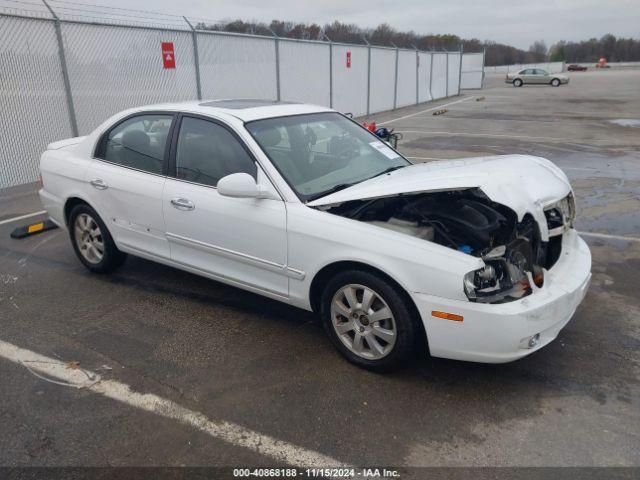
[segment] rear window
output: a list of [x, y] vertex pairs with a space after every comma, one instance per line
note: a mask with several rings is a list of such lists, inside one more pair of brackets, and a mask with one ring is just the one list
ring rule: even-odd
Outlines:
[[100, 143], [100, 149], [96, 156], [112, 163], [156, 174], [162, 173], [168, 137], [173, 119], [173, 115], [161, 114], [150, 114], [132, 117], [122, 122], [110, 130]]

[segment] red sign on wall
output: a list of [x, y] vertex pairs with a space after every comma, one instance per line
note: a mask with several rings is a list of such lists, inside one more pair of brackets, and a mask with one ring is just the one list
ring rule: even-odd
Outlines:
[[346, 54], [346, 68], [351, 68], [351, 51], [347, 51]]
[[175, 60], [174, 46], [173, 42], [162, 42], [161, 47], [162, 45], [162, 51], [163, 67], [166, 69], [175, 69], [176, 65]]

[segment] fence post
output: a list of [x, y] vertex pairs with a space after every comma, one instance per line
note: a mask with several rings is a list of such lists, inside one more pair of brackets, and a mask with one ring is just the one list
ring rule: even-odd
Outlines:
[[275, 50], [276, 72], [277, 94], [277, 101], [281, 101], [281, 91], [280, 70], [279, 47], [279, 37], [275, 37]]
[[368, 55], [367, 66], [367, 103], [366, 114], [370, 116], [370, 100], [371, 96], [370, 92], [371, 88], [371, 46], [367, 39], [363, 37], [363, 40], [366, 42]]
[[197, 99], [202, 101], [201, 83], [199, 61], [199, 55], [197, 38], [197, 34], [196, 30], [186, 16], [183, 16], [183, 18], [192, 31], [192, 39], [194, 54], [194, 61], [196, 81]]
[[333, 43], [331, 39], [323, 32], [324, 37], [329, 43], [329, 107], [333, 109]]
[[446, 51], [446, 96], [448, 99], [449, 95], [449, 53], [450, 52]]
[[432, 90], [433, 69], [433, 65], [434, 57], [433, 51], [431, 51], [430, 58], [430, 67], [429, 86], [429, 90], [430, 100], [432, 101], [434, 100]]
[[397, 109], [397, 97], [398, 75], [398, 70], [399, 54], [399, 50], [397, 46], [392, 42], [391, 43], [396, 50], [395, 65], [395, 69], [394, 90], [394, 104], [393, 109]]
[[47, 0], [42, 0], [45, 5], [53, 17], [55, 30], [58, 46], [59, 57], [63, 78], [63, 83], [64, 85], [71, 128], [73, 136], [78, 137], [79, 133], [70, 83], [67, 66], [61, 29], [60, 20], [56, 13], [46, 1]]
[[460, 95], [461, 87], [462, 64], [463, 54], [463, 44], [461, 43], [459, 49], [460, 51], [459, 56], [460, 54], [459, 65], [459, 74], [458, 91], [457, 95]]
[[419, 90], [420, 70], [420, 55], [418, 50], [416, 48], [416, 104], [417, 106], [420, 102], [419, 103], [420, 98], [419, 96], [420, 88]]
[[482, 69], [482, 73], [481, 88], [484, 88], [485, 82], [485, 59], [486, 47], [483, 47], [483, 56]]
[[280, 76], [279, 46], [279, 37], [274, 31], [270, 29], [271, 32], [274, 38], [275, 53], [276, 73], [276, 77], [277, 101], [281, 100]]

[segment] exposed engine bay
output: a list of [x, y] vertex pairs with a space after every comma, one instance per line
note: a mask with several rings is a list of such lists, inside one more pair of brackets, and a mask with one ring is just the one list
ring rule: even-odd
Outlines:
[[545, 209], [550, 235], [549, 241], [542, 241], [538, 224], [529, 213], [519, 223], [516, 213], [508, 207], [491, 201], [479, 188], [461, 190], [398, 195], [391, 197], [351, 201], [323, 209], [331, 213], [396, 231], [445, 246], [483, 259], [485, 266], [466, 275], [464, 282], [464, 290], [471, 302], [500, 303], [516, 300], [531, 293], [534, 285], [541, 288], [544, 281], [544, 270], [552, 267], [559, 258], [563, 233], [571, 226], [573, 211], [573, 199], [571, 195], [554, 205]]

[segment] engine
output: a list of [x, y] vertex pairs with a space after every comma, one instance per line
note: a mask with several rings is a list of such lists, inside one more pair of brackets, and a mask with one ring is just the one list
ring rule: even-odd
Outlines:
[[[486, 266], [465, 276], [464, 286], [468, 299], [475, 302], [498, 303], [515, 300], [531, 293], [533, 286], [542, 287], [544, 280], [544, 270], [552, 267], [559, 255], [559, 237], [552, 238], [550, 242], [542, 242], [538, 225], [531, 215], [527, 215], [519, 223], [516, 213], [506, 206], [492, 202], [479, 188], [463, 190], [400, 195], [392, 197], [348, 202], [329, 208], [328, 212], [396, 231], [439, 244], [483, 259]], [[548, 224], [557, 230], [558, 220], [554, 211], [547, 215]]]

